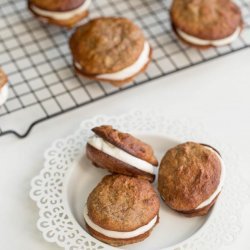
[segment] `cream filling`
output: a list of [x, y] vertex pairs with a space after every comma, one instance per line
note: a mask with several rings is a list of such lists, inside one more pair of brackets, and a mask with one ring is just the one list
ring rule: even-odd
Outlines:
[[180, 36], [181, 37], [188, 42], [192, 43], [191, 44], [204, 46], [208, 45], [219, 46], [223, 46], [231, 43], [238, 38], [239, 35], [241, 31], [241, 29], [242, 28], [238, 27], [233, 34], [223, 39], [215, 40], [204, 40], [190, 35], [184, 32], [179, 29], [176, 30], [177, 32]]
[[146, 232], [150, 230], [154, 226], [157, 221], [157, 215], [147, 224], [137, 229], [132, 231], [126, 232], [113, 231], [105, 229], [99, 226], [92, 221], [88, 215], [88, 211], [87, 206], [85, 206], [84, 211], [84, 217], [86, 222], [91, 228], [105, 236], [116, 239], [127, 239], [135, 237], [145, 233]]
[[4, 104], [6, 101], [8, 97], [8, 88], [7, 84], [1, 89], [0, 90], [0, 105]]
[[91, 0], [86, 0], [82, 5], [75, 9], [68, 11], [61, 12], [44, 10], [37, 7], [33, 5], [32, 4], [31, 8], [35, 13], [39, 15], [57, 20], [66, 20], [70, 19], [75, 16], [82, 13], [83, 12], [87, 10], [91, 2]]
[[[120, 80], [124, 80], [133, 76], [139, 72], [143, 69], [143, 67], [147, 64], [150, 59], [150, 46], [148, 42], [146, 41], [145, 41], [143, 50], [136, 62], [129, 66], [119, 71], [114, 73], [101, 74], [94, 76], [99, 79], [112, 80], [118, 81]], [[81, 65], [79, 63], [75, 62], [75, 66], [80, 70], [82, 69]]]
[[220, 155], [214, 150], [209, 147], [205, 147], [207, 148], [213, 152], [219, 157], [221, 164], [221, 171], [220, 182], [217, 188], [213, 194], [206, 200], [201, 203], [197, 208], [196, 206], [196, 209], [200, 209], [210, 204], [221, 191], [224, 184], [225, 176], [225, 166], [223, 161]]
[[149, 163], [134, 156], [128, 153], [117, 147], [106, 141], [102, 138], [96, 135], [92, 135], [88, 140], [88, 143], [95, 148], [115, 158], [132, 166], [138, 169], [148, 173], [153, 174], [154, 172], [154, 166]]

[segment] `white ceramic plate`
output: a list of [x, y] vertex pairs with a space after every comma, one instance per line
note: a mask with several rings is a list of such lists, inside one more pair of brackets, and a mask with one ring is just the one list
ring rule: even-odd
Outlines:
[[[129, 114], [117, 117], [97, 117], [83, 122], [80, 129], [73, 135], [61, 140], [56, 141], [45, 153], [45, 164], [39, 175], [32, 180], [31, 198], [36, 201], [40, 211], [40, 217], [37, 225], [46, 240], [51, 242], [55, 242], [66, 249], [74, 250], [83, 249], [87, 250], [106, 249], [113, 249], [92, 237], [85, 231], [85, 225], [83, 217], [83, 208], [90, 192], [108, 172], [104, 170], [93, 167], [85, 156], [85, 149], [86, 141], [91, 133], [90, 128], [103, 124], [110, 124], [123, 131], [129, 131], [151, 145], [154, 149], [159, 160], [161, 159], [167, 149], [187, 140], [191, 140], [211, 144], [218, 148], [222, 153], [227, 168], [227, 174], [225, 186], [222, 193], [215, 206], [207, 216], [202, 217], [188, 218], [172, 211], [162, 202], [160, 212], [160, 221], [153, 231], [150, 237], [144, 241], [136, 244], [125, 246], [121, 249], [141, 250], [176, 249], [217, 249], [221, 245], [235, 238], [239, 230], [239, 212], [246, 199], [247, 186], [233, 170], [237, 165], [237, 157], [228, 149], [207, 138], [207, 134], [198, 126], [179, 121], [169, 121], [163, 117], [137, 111]], [[225, 157], [228, 153], [229, 158]]]

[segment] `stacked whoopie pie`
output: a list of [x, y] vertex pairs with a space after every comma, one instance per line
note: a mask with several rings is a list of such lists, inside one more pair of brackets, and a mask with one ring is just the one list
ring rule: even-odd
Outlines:
[[[89, 233], [96, 238], [104, 242], [114, 246], [118, 246], [135, 243], [143, 240], [147, 238], [154, 227], [159, 221], [159, 213], [160, 203], [158, 197], [151, 184], [155, 178], [155, 172], [158, 162], [150, 145], [143, 142], [130, 134], [121, 132], [108, 125], [92, 128], [94, 134], [87, 140], [86, 151], [87, 158], [92, 162], [94, 166], [106, 169], [113, 174], [105, 176], [89, 195], [84, 210], [84, 217]], [[187, 216], [197, 216], [206, 215], [211, 208], [215, 203], [223, 187], [225, 172], [224, 164], [218, 151], [212, 147], [208, 145], [191, 142], [186, 142], [168, 150], [162, 160], [160, 165], [158, 177], [158, 190], [162, 199], [168, 207]]]
[[113, 246], [117, 246], [135, 243], [143, 240], [149, 236], [152, 230], [159, 220], [159, 212], [160, 202], [158, 196], [150, 182], [155, 179], [154, 169], [159, 164], [150, 146], [129, 134], [118, 131], [109, 126], [101, 126], [92, 129], [95, 134], [88, 139], [86, 150], [87, 156], [96, 167], [104, 168], [114, 174], [106, 176], [103, 179], [91, 193], [88, 198], [84, 211], [84, 218], [86, 222], [87, 228], [91, 235], [100, 240]]

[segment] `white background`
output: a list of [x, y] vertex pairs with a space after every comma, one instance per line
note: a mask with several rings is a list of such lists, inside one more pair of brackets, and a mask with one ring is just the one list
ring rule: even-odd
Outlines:
[[[76, 130], [82, 120], [100, 114], [120, 114], [128, 111], [133, 108], [144, 109], [153, 107], [163, 110], [168, 118], [188, 118], [205, 124], [206, 129], [220, 140], [233, 146], [245, 162], [240, 168], [235, 171], [240, 171], [246, 180], [250, 183], [250, 69], [250, 49], [242, 51], [183, 71], [139, 87], [124, 92], [97, 102], [40, 124], [35, 127], [27, 138], [20, 140], [12, 136], [0, 137], [0, 249], [7, 250], [43, 250], [48, 249], [55, 250], [60, 248], [53, 244], [47, 243], [43, 240], [41, 233], [36, 228], [36, 222], [38, 218], [38, 209], [29, 197], [30, 181], [39, 172], [43, 165], [43, 153], [55, 139], [67, 136]], [[220, 249], [233, 250], [237, 249], [250, 250], [249, 234], [250, 230], [250, 203], [242, 211], [242, 230], [237, 240]]]

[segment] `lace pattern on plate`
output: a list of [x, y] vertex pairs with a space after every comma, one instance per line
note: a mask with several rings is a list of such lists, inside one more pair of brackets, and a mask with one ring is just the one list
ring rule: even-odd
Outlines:
[[193, 122], [189, 120], [168, 120], [162, 115], [155, 112], [134, 111], [127, 114], [119, 116], [98, 116], [88, 120], [83, 121], [79, 129], [74, 134], [63, 139], [57, 140], [51, 146], [45, 153], [45, 161], [44, 166], [38, 176], [34, 177], [31, 183], [31, 187], [30, 196], [36, 203], [39, 209], [39, 219], [37, 223], [38, 228], [42, 233], [45, 240], [50, 242], [54, 242], [68, 250], [84, 250], [113, 249], [92, 238], [89, 234], [85, 232], [80, 234], [80, 226], [72, 220], [69, 212], [65, 207], [63, 201], [63, 185], [65, 176], [67, 171], [71, 166], [75, 158], [80, 155], [88, 137], [91, 133], [91, 128], [104, 124], [111, 124], [116, 128], [127, 131], [164, 134], [169, 137], [176, 138], [183, 141], [191, 140], [208, 143], [215, 146], [222, 153], [227, 169], [225, 184], [215, 212], [209, 221], [200, 232], [196, 234], [188, 240], [173, 248], [167, 248], [170, 250], [208, 250], [217, 249], [223, 245], [229, 244], [235, 240], [241, 229], [240, 213], [244, 204], [250, 201], [250, 188], [242, 178], [237, 170], [240, 164], [240, 157], [234, 152], [232, 148], [217, 141], [212, 137], [206, 133], [202, 125]]

